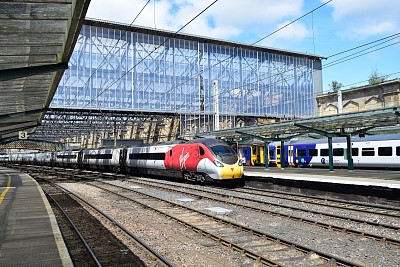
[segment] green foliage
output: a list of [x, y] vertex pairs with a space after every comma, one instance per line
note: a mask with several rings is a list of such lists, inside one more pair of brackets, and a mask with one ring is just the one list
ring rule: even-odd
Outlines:
[[369, 85], [373, 85], [381, 83], [385, 81], [386, 80], [386, 76], [383, 76], [379, 75], [379, 74], [375, 68], [371, 73], [371, 75], [369, 77], [368, 81]]
[[339, 82], [335, 80], [333, 81], [329, 84], [330, 89], [334, 91], [338, 91], [341, 87], [343, 87], [342, 83], [339, 83]]

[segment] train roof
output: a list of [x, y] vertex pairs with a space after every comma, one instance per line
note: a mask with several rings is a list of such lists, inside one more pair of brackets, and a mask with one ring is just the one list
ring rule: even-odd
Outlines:
[[199, 139], [194, 139], [190, 141], [185, 142], [188, 143], [201, 143], [207, 146], [218, 144], [228, 144], [225, 141], [213, 138], [197, 138]]

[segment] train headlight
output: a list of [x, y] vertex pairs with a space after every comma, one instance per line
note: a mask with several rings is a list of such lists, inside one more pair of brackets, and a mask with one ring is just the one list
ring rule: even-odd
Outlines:
[[216, 160], [214, 160], [214, 164], [218, 167], [224, 167], [223, 163], [220, 162]]

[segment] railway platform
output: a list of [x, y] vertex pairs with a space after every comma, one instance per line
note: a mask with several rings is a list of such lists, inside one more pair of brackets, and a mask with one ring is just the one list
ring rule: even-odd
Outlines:
[[380, 187], [385, 188], [400, 189], [400, 171], [388, 170], [375, 170], [357, 169], [350, 171], [346, 169], [337, 169], [331, 172], [327, 169], [303, 168], [284, 168], [284, 169], [272, 167], [267, 169], [264, 167], [252, 167], [245, 166], [244, 171], [245, 176], [248, 177], [272, 178], [277, 179], [302, 181], [328, 183], [348, 185]]
[[61, 266], [68, 267], [73, 265], [57, 224], [56, 219], [48, 202], [42, 190], [36, 181], [28, 175], [11, 169], [0, 167], [0, 266]]
[[294, 193], [299, 192], [310, 194], [330, 197], [334, 196], [349, 200], [361, 201], [384, 202], [389, 201], [395, 203], [394, 206], [400, 204], [400, 171], [392, 170], [375, 170], [357, 169], [350, 171], [346, 169], [337, 169], [331, 172], [327, 169], [305, 168], [291, 168], [279, 169], [281, 168], [250, 167], [246, 166], [244, 172], [244, 176], [247, 185], [266, 188], [272, 188], [283, 187], [283, 190], [290, 191]]

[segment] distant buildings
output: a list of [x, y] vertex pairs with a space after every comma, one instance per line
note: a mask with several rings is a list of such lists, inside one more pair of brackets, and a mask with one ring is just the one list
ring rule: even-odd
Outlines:
[[358, 87], [345, 90], [340, 90], [319, 95], [316, 97], [318, 109], [318, 116], [332, 115], [335, 114], [356, 112], [369, 110], [373, 110], [381, 108], [395, 107], [400, 106], [400, 78], [377, 84]]

